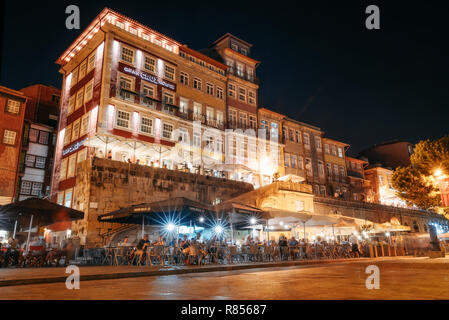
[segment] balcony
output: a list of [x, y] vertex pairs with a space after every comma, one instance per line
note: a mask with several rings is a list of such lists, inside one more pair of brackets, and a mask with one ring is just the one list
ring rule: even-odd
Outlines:
[[127, 89], [123, 88], [118, 88], [117, 91], [117, 97], [123, 100], [131, 102], [135, 102], [135, 98], [138, 94], [137, 93]]
[[259, 80], [257, 77], [251, 76], [253, 77], [248, 77], [247, 74], [244, 73], [240, 74], [238, 72], [237, 73], [233, 67], [229, 67], [226, 74], [228, 75], [232, 75], [244, 80], [247, 81], [251, 82], [255, 84], [259, 84]]
[[363, 179], [363, 177], [362, 173], [356, 171], [348, 170], [347, 172], [348, 176], [353, 177], [354, 177], [358, 178]]

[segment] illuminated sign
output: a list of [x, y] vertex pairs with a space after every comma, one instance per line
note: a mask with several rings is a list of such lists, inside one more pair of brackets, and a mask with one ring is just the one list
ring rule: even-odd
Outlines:
[[143, 207], [139, 208], [134, 208], [134, 212], [148, 212], [152, 209], [149, 207]]
[[84, 143], [87, 139], [84, 139], [84, 140], [77, 142], [68, 148], [62, 151], [62, 155], [64, 156], [77, 150], [82, 147]]
[[123, 67], [123, 71], [126, 73], [131, 74], [140, 78], [145, 81], [147, 81], [157, 85], [160, 85], [164, 87], [168, 88], [172, 90], [176, 90], [176, 88], [174, 84], [167, 82], [162, 79], [147, 73], [136, 70], [130, 67]]

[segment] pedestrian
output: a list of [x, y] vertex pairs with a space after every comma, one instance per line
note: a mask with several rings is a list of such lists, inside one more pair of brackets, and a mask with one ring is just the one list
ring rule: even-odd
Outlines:
[[349, 241], [352, 246], [352, 251], [355, 257], [359, 258], [360, 256], [359, 246], [359, 242], [357, 237], [354, 233], [350, 236]]

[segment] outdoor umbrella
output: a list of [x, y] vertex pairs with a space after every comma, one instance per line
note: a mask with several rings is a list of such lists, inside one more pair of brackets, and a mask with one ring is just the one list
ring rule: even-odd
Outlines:
[[11, 226], [14, 221], [21, 223], [29, 223], [29, 226], [27, 243], [29, 243], [30, 232], [33, 225], [42, 226], [46, 226], [58, 222], [78, 220], [84, 218], [84, 212], [76, 210], [63, 206], [57, 204], [45, 199], [35, 198], [28, 198], [28, 199], [12, 203], [1, 207], [0, 210], [0, 222], [4, 221], [7, 226]]

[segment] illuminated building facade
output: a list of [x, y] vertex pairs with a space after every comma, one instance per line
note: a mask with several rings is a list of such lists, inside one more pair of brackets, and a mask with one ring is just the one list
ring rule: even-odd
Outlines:
[[399, 198], [396, 194], [397, 190], [392, 187], [391, 176], [393, 174], [393, 170], [383, 167], [379, 165], [370, 165], [365, 171], [365, 175], [366, 179], [370, 180], [371, 188], [374, 194], [373, 197], [373, 201], [376, 203], [385, 205], [390, 206], [403, 207], [407, 207], [405, 201]]
[[307, 183], [313, 186], [313, 194], [320, 195], [324, 196], [328, 194], [326, 190], [326, 177], [324, 169], [325, 164], [323, 146], [323, 137], [324, 133], [320, 128], [289, 118], [284, 118], [282, 122], [282, 138], [281, 142], [285, 145], [284, 156], [285, 173], [298, 175], [303, 177]]
[[16, 188], [18, 179], [18, 169], [21, 145], [21, 140], [25, 110], [25, 105], [27, 98], [24, 93], [1, 86], [0, 87], [0, 140], [0, 201], [0, 205], [4, 205], [13, 201], [17, 192]]
[[373, 193], [371, 189], [370, 179], [369, 181], [365, 176], [365, 169], [368, 165], [368, 162], [366, 161], [346, 156], [346, 160], [347, 176], [349, 180], [350, 188], [349, 188], [351, 200], [360, 201], [373, 202]]
[[346, 151], [349, 146], [348, 144], [327, 138], [323, 138], [324, 150], [324, 157], [326, 170], [326, 174], [328, 187], [328, 194], [335, 197], [339, 197], [347, 199], [349, 198], [349, 180], [347, 176], [347, 172], [345, 156]]
[[[138, 164], [183, 171], [248, 182], [258, 187], [262, 184], [271, 183], [273, 174], [280, 173], [277, 167], [270, 176], [262, 177], [257, 137], [258, 121], [256, 68], [259, 62], [249, 57], [251, 45], [229, 34], [216, 41], [203, 53], [193, 50], [182, 44], [109, 9], [104, 9], [100, 14], [62, 55], [57, 62], [63, 75], [62, 106], [56, 153], [56, 163], [53, 178], [52, 196], [61, 204], [72, 207], [77, 164], [93, 156]], [[279, 164], [279, 152], [276, 152], [275, 163]], [[276, 121], [280, 127], [280, 118]]]

